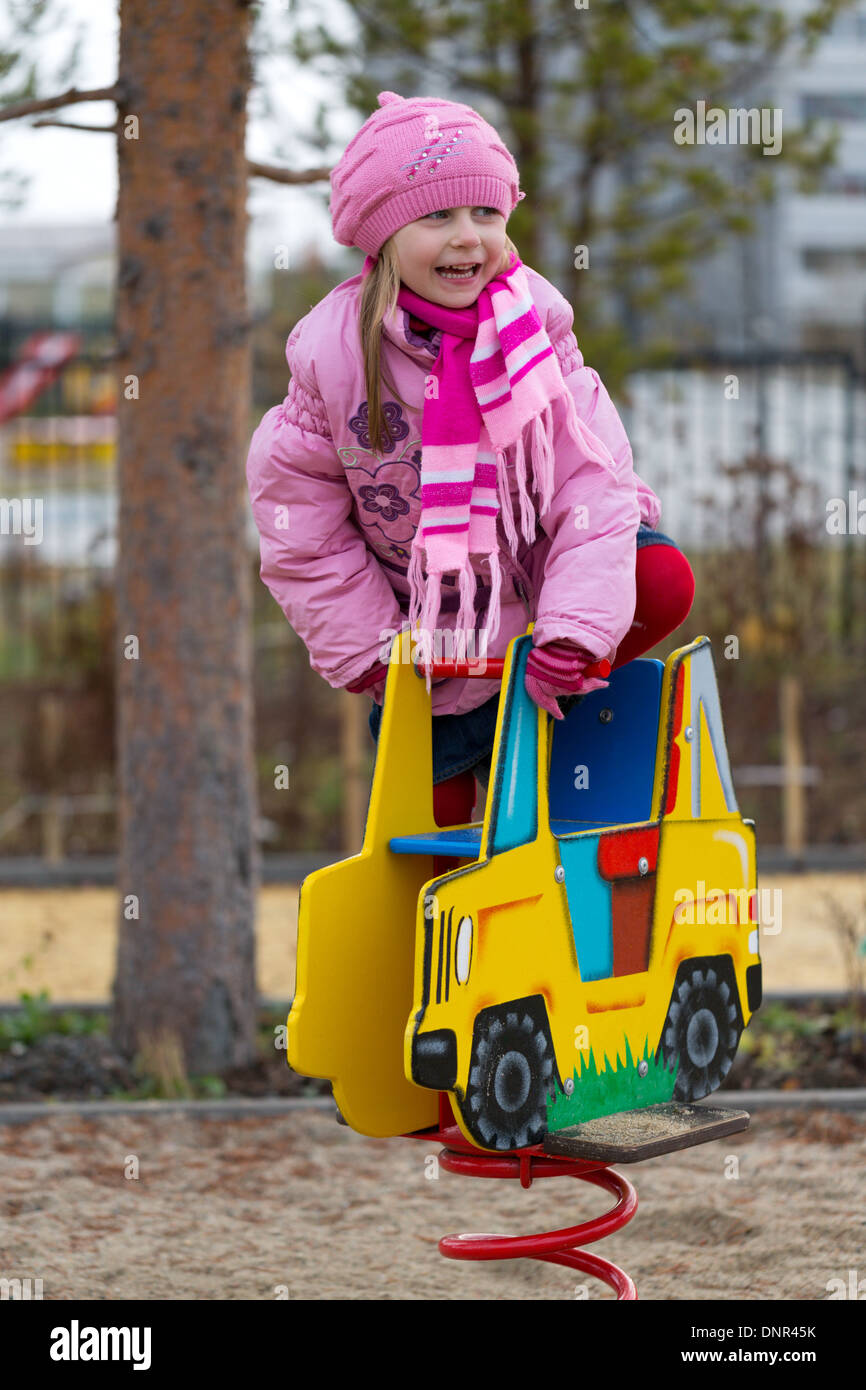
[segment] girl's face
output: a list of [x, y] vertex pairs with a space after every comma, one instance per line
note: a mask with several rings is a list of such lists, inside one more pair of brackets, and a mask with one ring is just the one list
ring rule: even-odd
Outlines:
[[[502, 264], [505, 245], [506, 225], [503, 215], [493, 208], [464, 206], [430, 213], [406, 225], [393, 234], [393, 243], [398, 257], [401, 280], [415, 293], [434, 302], [453, 308], [466, 307], [474, 302], [483, 288], [498, 272]], [[447, 267], [454, 269], [469, 265], [473, 267], [471, 275], [449, 277], [441, 272]]]

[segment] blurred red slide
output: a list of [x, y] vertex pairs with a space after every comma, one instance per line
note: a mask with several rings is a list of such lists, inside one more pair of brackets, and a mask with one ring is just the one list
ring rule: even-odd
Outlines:
[[35, 398], [53, 382], [64, 365], [78, 353], [81, 345], [81, 336], [75, 332], [49, 331], [33, 335], [24, 342], [16, 360], [0, 377], [0, 424], [25, 410]]

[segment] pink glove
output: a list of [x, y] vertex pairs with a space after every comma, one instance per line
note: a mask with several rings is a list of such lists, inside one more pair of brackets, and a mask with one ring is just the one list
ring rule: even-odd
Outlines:
[[558, 719], [565, 718], [557, 703], [556, 696], [574, 693], [584, 694], [596, 689], [606, 688], [609, 682], [598, 677], [587, 677], [582, 674], [585, 667], [597, 660], [594, 656], [569, 641], [554, 641], [532, 649], [527, 660], [525, 684], [528, 693], [536, 704]]
[[368, 690], [375, 702], [381, 705], [384, 700], [384, 693], [388, 667], [378, 660], [370, 670], [345, 687], [350, 693], [361, 693]]

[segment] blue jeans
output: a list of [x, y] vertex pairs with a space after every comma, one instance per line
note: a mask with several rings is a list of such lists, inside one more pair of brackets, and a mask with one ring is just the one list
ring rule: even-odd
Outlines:
[[[500, 697], [498, 693], [481, 705], [461, 714], [432, 716], [433, 762], [433, 783], [437, 784], [468, 769], [473, 769], [480, 783], [486, 788], [489, 779], [497, 716]], [[636, 546], [659, 544], [675, 546], [675, 542], [663, 533], [641, 524], [636, 539]], [[373, 738], [377, 744], [383, 708], [373, 700], [368, 724]], [[578, 694], [557, 697], [564, 715], [585, 696]]]

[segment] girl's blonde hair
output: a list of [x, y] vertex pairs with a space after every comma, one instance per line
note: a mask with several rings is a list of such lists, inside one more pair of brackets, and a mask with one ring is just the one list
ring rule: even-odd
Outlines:
[[[393, 238], [389, 238], [380, 249], [377, 262], [363, 283], [359, 307], [359, 329], [364, 365], [368, 410], [368, 430], [371, 450], [381, 457], [392, 438], [382, 404], [382, 383], [384, 378], [381, 361], [381, 343], [384, 319], [396, 306], [401, 282], [398, 257], [393, 242]], [[509, 265], [512, 253], [519, 255], [516, 246], [506, 234], [502, 262], [498, 268], [497, 274]], [[399, 403], [408, 409], [413, 408], [401, 398], [391, 383], [385, 381], [386, 387]]]

